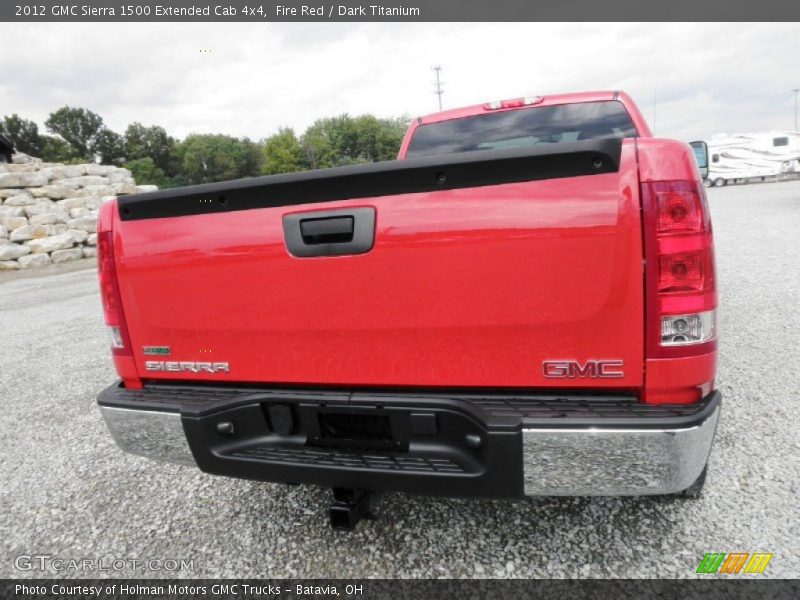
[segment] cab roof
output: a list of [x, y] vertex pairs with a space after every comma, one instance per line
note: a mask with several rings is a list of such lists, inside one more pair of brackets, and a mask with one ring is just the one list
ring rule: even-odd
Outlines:
[[501, 112], [507, 110], [513, 110], [527, 106], [543, 106], [589, 102], [617, 100], [624, 93], [616, 91], [595, 91], [589, 92], [542, 95], [534, 95], [523, 97], [497, 101], [497, 104], [536, 98], [537, 102], [507, 106], [491, 107], [496, 103], [490, 102], [452, 109], [419, 117], [418, 124], [428, 124], [453, 119], [466, 117], [494, 112]]

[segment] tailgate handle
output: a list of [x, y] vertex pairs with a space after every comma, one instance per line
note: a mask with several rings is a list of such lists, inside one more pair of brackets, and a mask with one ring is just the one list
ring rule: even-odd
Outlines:
[[344, 209], [297, 213], [283, 215], [283, 226], [286, 248], [293, 257], [304, 257], [336, 256], [362, 254], [370, 251], [374, 245], [376, 212], [372, 206]]
[[301, 236], [304, 243], [308, 245], [312, 244], [335, 243], [346, 243], [352, 241], [354, 232], [354, 216], [342, 216], [340, 217], [333, 217], [302, 219], [300, 223]]

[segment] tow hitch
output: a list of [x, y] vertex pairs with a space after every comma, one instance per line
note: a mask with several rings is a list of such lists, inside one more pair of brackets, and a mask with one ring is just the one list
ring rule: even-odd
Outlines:
[[334, 500], [329, 510], [330, 521], [332, 529], [351, 531], [362, 518], [375, 518], [377, 509], [382, 499], [382, 494], [367, 491], [344, 488], [333, 488]]

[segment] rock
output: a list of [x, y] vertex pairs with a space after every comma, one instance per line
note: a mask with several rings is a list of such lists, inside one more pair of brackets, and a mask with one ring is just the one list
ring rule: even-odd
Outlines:
[[91, 210], [87, 208], [83, 207], [76, 207], [78, 208], [73, 208], [69, 210], [69, 214], [70, 218], [75, 219], [91, 214]]
[[4, 217], [0, 216], [0, 224], [10, 231], [24, 226], [28, 224], [28, 221], [26, 217]]
[[23, 256], [18, 259], [22, 269], [28, 268], [44, 266], [52, 263], [50, 256], [44, 252], [40, 254], [34, 254]]
[[[85, 207], [92, 209], [97, 209], [103, 203], [102, 199], [95, 197], [85, 198]], [[111, 198], [115, 198], [115, 196], [111, 196]]]
[[10, 206], [3, 204], [5, 205], [0, 205], [0, 217], [20, 217], [25, 215], [25, 211], [24, 207], [16, 206]]
[[95, 217], [86, 216], [69, 220], [67, 224], [69, 229], [82, 230], [91, 233], [96, 231], [97, 221]]
[[106, 177], [91, 175], [85, 175], [83, 176], [59, 180], [58, 185], [66, 186], [75, 189], [77, 189], [93, 185], [110, 185], [110, 181]]
[[27, 225], [11, 231], [9, 238], [11, 242], [23, 242], [28, 240], [44, 238], [48, 236], [48, 230], [46, 225]]
[[0, 163], [0, 173], [32, 173], [38, 170], [36, 167], [39, 166], [34, 164], [26, 165], [16, 165], [13, 163]]
[[0, 173], [0, 187], [15, 188], [35, 187], [46, 186], [49, 177], [41, 172], [32, 172], [12, 173]]
[[[33, 215], [29, 219], [29, 225], [50, 225], [58, 223], [67, 223], [69, 220], [69, 215], [61, 211], [55, 211]], [[80, 210], [86, 210], [85, 208]]]
[[29, 193], [35, 197], [44, 197], [52, 199], [59, 199], [75, 197], [80, 195], [76, 187], [72, 187], [61, 185], [59, 184], [30, 189]]
[[36, 170], [32, 165], [21, 165], [9, 164], [4, 162], [0, 162], [0, 173], [31, 173]]
[[12, 164], [26, 164], [41, 163], [41, 159], [33, 157], [21, 152], [16, 152], [12, 157]]
[[69, 261], [81, 259], [83, 256], [82, 249], [79, 247], [76, 248], [66, 249], [52, 252], [51, 256], [52, 262], [56, 264]]
[[87, 240], [89, 234], [83, 230], [72, 229], [68, 229], [66, 233], [71, 236], [74, 242], [80, 244], [81, 244]]
[[115, 183], [130, 182], [132, 174], [129, 170], [123, 168], [119, 168], [114, 171], [110, 173], [106, 176], [110, 183]]
[[155, 192], [159, 187], [152, 185], [137, 185], [129, 169], [108, 165], [66, 165], [59, 163], [45, 163], [38, 159], [24, 155], [15, 155], [12, 164], [0, 164], [0, 270], [24, 269], [97, 256], [97, 213], [102, 204], [125, 194]]
[[110, 185], [89, 185], [79, 190], [75, 193], [71, 194], [71, 196], [82, 197], [90, 197], [94, 196], [101, 197], [107, 195], [111, 195], [115, 193], [113, 187]]
[[31, 164], [13, 164], [4, 163], [0, 162], [0, 173], [5, 173], [10, 172], [14, 173], [27, 172], [35, 172], [37, 165]]
[[86, 174], [86, 165], [58, 165], [47, 168], [43, 168], [42, 171], [48, 175], [51, 181], [55, 181], [63, 179], [78, 177], [82, 176]]
[[116, 194], [132, 194], [137, 193], [137, 187], [131, 183], [116, 183], [112, 184], [112, 188]]
[[0, 260], [13, 260], [28, 254], [32, 251], [30, 248], [24, 245], [18, 244], [0, 244]]
[[113, 172], [118, 168], [112, 165], [107, 165], [87, 164], [86, 167], [86, 175], [98, 175], [102, 176], [107, 175]]
[[58, 207], [64, 210], [71, 210], [69, 209], [84, 207], [86, 204], [86, 198], [69, 198], [65, 199], [57, 200], [55, 203]]
[[70, 248], [74, 245], [75, 241], [71, 233], [68, 231], [64, 233], [39, 239], [34, 239], [26, 242], [32, 253], [36, 254], [50, 252], [58, 250]]
[[0, 271], [9, 270], [16, 270], [21, 268], [19, 262], [14, 260], [8, 261], [0, 261]]
[[23, 207], [24, 212], [29, 218], [33, 216], [50, 212], [54, 212], [57, 207], [52, 201], [43, 199], [39, 199], [39, 201], [36, 205], [32, 205]]
[[22, 193], [14, 196], [9, 197], [2, 203], [6, 206], [22, 206], [31, 205], [37, 203], [37, 200], [33, 198], [30, 194], [26, 193]]

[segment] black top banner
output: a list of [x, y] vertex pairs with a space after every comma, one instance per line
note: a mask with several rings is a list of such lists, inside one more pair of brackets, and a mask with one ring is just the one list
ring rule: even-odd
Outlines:
[[21, 22], [264, 22], [473, 22], [534, 21], [599, 22], [632, 21], [669, 22], [800, 21], [800, 3], [796, 0], [663, 0], [531, 0], [308, 0], [301, 2], [293, 0], [103, 0], [3, 0], [0, 4], [0, 21]]

